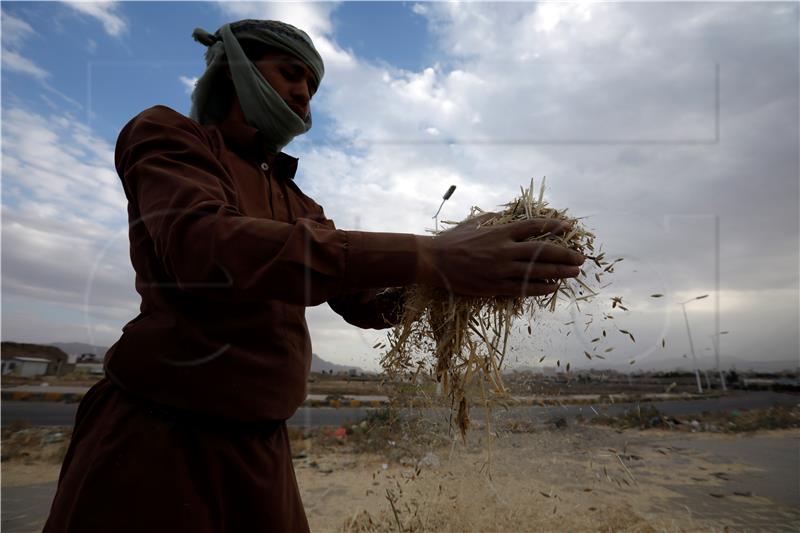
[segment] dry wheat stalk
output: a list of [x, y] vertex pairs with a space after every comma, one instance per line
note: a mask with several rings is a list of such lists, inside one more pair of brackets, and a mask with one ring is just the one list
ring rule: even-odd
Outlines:
[[[430, 373], [440, 382], [452, 408], [457, 412], [456, 421], [463, 438], [469, 425], [469, 400], [466, 393], [468, 385], [477, 379], [490, 384], [495, 395], [506, 395], [501, 373], [512, 324], [516, 319], [527, 317], [530, 321], [537, 310], [554, 311], [560, 301], [572, 302], [576, 305], [597, 295], [598, 291], [590, 286], [596, 281], [599, 285], [602, 275], [613, 271], [613, 263], [605, 262], [603, 252], [595, 253], [594, 234], [587, 230], [579, 219], [568, 216], [567, 211], [554, 209], [544, 199], [545, 183], [543, 178], [538, 195], [534, 196], [534, 181], [528, 189], [521, 188], [521, 196], [509, 203], [496, 215], [480, 221], [479, 226], [489, 226], [536, 218], [556, 219], [572, 222], [572, 228], [563, 235], [546, 234], [529, 239], [550, 241], [581, 253], [599, 268], [590, 281], [582, 268], [578, 278], [557, 281], [557, 290], [549, 295], [532, 297], [455, 297], [444, 289], [421, 286], [407, 287], [402, 321], [389, 332], [389, 348], [380, 361], [388, 375], [410, 374], [415, 378], [422, 372]], [[466, 221], [445, 224], [464, 224], [485, 213], [479, 208], [473, 207]]]

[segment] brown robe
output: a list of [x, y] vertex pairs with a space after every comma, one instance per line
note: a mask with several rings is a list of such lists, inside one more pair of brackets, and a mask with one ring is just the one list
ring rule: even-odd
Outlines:
[[92, 388], [81, 403], [45, 532], [171, 532], [308, 531], [294, 475], [285, 422], [304, 401], [311, 354], [304, 307], [326, 302], [348, 322], [364, 328], [383, 328], [395, 320], [399, 293], [379, 291], [381, 287], [407, 285], [415, 280], [416, 242], [414, 235], [340, 231], [293, 181], [298, 160], [281, 152], [268, 166], [258, 130], [243, 124], [230, 122], [205, 127], [162, 105], [141, 112], [123, 128], [116, 144], [115, 163], [128, 200], [130, 251], [141, 301], [140, 314], [123, 328], [122, 336], [105, 355], [106, 378]]

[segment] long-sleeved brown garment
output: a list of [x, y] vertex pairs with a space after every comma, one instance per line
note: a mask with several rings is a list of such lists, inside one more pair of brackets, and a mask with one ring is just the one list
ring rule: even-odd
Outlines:
[[308, 528], [293, 471], [285, 422], [304, 400], [311, 353], [304, 307], [326, 301], [349, 322], [362, 327], [385, 327], [396, 310], [397, 298], [377, 295], [379, 287], [407, 285], [415, 277], [416, 239], [413, 235], [366, 233], [336, 230], [319, 205], [302, 193], [293, 180], [298, 160], [279, 153], [269, 167], [256, 129], [231, 122], [205, 127], [164, 106], [157, 106], [140, 113], [124, 127], [117, 142], [116, 163], [129, 203], [131, 257], [142, 302], [139, 316], [125, 326], [121, 338], [107, 353], [105, 363], [108, 378], [95, 385], [82, 400], [45, 533], [172, 532], [200, 533], [254, 531], [306, 532]]
[[142, 302], [140, 315], [124, 327], [122, 336], [105, 357], [109, 378], [128, 391], [169, 406], [246, 421], [289, 418], [304, 399], [311, 352], [304, 307], [329, 300], [333, 308], [351, 322], [363, 327], [385, 327], [379, 303], [367, 289], [406, 285], [414, 280], [417, 241], [413, 235], [369, 233], [337, 230], [318, 204], [305, 195], [293, 181], [297, 160], [281, 152], [268, 168], [257, 130], [245, 125], [227, 122], [218, 127], [204, 127], [166, 107], [156, 106], [141, 113], [122, 130], [116, 148], [116, 166], [129, 201], [131, 257]]

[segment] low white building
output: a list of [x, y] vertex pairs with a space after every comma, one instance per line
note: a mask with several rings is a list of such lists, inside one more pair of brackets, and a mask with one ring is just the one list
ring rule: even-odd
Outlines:
[[48, 365], [52, 362], [48, 359], [31, 357], [24, 357], [18, 356], [10, 359], [2, 360], [2, 375], [12, 374], [24, 377], [33, 377], [47, 374]]

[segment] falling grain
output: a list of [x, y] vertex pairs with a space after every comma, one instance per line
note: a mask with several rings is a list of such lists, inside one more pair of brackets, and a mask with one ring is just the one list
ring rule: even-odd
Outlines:
[[[579, 277], [557, 280], [555, 293], [533, 297], [465, 297], [452, 295], [445, 289], [418, 285], [406, 288], [400, 323], [391, 330], [387, 350], [380, 363], [388, 375], [406, 374], [416, 377], [423, 370], [441, 384], [447, 402], [458, 410], [456, 421], [463, 437], [468, 427], [470, 399], [466, 395], [471, 383], [489, 383], [495, 397], [507, 394], [501, 374], [514, 321], [526, 317], [531, 319], [536, 311], [554, 312], [560, 304], [577, 304], [595, 297], [600, 290], [588, 284], [600, 281], [600, 275], [581, 269]], [[551, 208], [544, 198], [545, 187], [543, 182], [534, 196], [534, 184], [532, 179], [530, 186], [494, 216], [485, 217], [478, 222], [479, 227], [499, 225], [536, 218], [554, 219], [567, 222], [572, 226], [565, 234], [531, 236], [528, 240], [552, 243], [580, 253], [597, 268], [610, 273], [621, 258], [609, 263], [602, 252], [595, 253], [595, 235], [588, 230], [579, 219], [569, 216], [566, 209]], [[475, 207], [460, 225], [486, 213]], [[622, 299], [615, 296], [613, 307], [621, 307]], [[533, 334], [530, 324], [527, 333]], [[564, 325], [573, 325], [573, 320]]]

